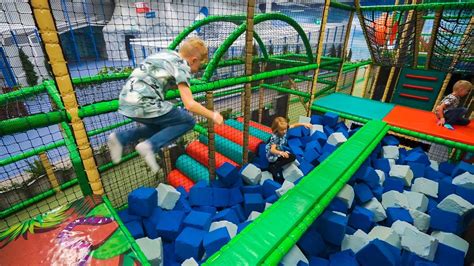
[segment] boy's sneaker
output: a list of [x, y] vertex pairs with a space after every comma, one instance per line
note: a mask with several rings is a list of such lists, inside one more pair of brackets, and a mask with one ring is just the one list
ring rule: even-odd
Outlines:
[[107, 142], [110, 153], [111, 158], [113, 163], [117, 165], [120, 161], [122, 156], [123, 148], [115, 133], [113, 133], [109, 135], [108, 138]]
[[135, 149], [145, 161], [148, 166], [149, 166], [151, 170], [155, 175], [159, 170], [160, 168], [156, 160], [155, 153], [154, 153], [151, 145], [147, 140], [136, 145]]

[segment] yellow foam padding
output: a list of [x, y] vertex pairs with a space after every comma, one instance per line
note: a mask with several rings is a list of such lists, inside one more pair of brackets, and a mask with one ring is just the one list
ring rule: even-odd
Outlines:
[[[63, 100], [64, 104], [67, 109], [72, 108], [77, 108], [77, 104], [75, 95], [71, 93], [71, 94], [64, 95], [61, 93]], [[61, 89], [60, 90], [61, 92]]]
[[[58, 79], [63, 79], [67, 78], [69, 80], [67, 65], [63, 62], [59, 62], [51, 64], [54, 75], [58, 78], [57, 79], [58, 85], [59, 84], [59, 80]], [[72, 91], [72, 86], [68, 86], [70, 90], [71, 89]], [[66, 81], [61, 80], [61, 84], [62, 83]]]
[[44, 43], [47, 44], [58, 44], [59, 42], [58, 33], [57, 35], [56, 31], [41, 31], [41, 37]]
[[56, 43], [51, 43], [45, 45], [46, 50], [49, 57], [50, 62], [53, 63], [63, 62], [65, 61], [64, 59], [62, 50], [60, 45]]
[[34, 12], [40, 31], [49, 31], [56, 32], [55, 23], [54, 25], [54, 20], [50, 11], [51, 10], [45, 9], [35, 9]]
[[48, 0], [31, 0], [31, 4], [32, 8], [37, 9], [49, 9], [49, 5]]

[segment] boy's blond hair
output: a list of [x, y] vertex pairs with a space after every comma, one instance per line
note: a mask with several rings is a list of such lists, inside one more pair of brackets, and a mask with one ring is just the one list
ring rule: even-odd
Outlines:
[[459, 92], [461, 89], [466, 88], [469, 90], [472, 89], [472, 83], [466, 80], [460, 80], [456, 82], [453, 87], [453, 92]]
[[183, 41], [183, 42], [179, 50], [179, 53], [187, 57], [188, 56], [195, 56], [200, 58], [201, 59], [201, 63], [203, 63], [207, 62], [208, 54], [208, 49], [204, 41], [201, 39], [197, 37], [191, 37]]
[[282, 117], [276, 117], [273, 121], [271, 126], [272, 132], [276, 133], [279, 130], [283, 130], [288, 128], [288, 121], [286, 118]]

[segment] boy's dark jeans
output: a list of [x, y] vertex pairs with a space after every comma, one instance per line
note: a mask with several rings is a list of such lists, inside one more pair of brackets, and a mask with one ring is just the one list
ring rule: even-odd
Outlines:
[[295, 155], [291, 154], [289, 154], [289, 158], [280, 157], [274, 162], [269, 164], [268, 170], [273, 176], [276, 182], [283, 183], [284, 180], [282, 172], [283, 170], [283, 166], [294, 161], [296, 159]]
[[456, 108], [448, 110], [444, 113], [445, 121], [446, 123], [454, 125], [467, 125], [471, 122], [470, 121], [469, 119], [464, 118], [464, 116], [467, 112], [467, 108], [461, 107], [457, 108]]

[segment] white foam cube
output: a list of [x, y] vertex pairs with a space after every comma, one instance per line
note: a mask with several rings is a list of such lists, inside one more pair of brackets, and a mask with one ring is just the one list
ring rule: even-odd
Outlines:
[[327, 143], [332, 145], [335, 146], [341, 145], [343, 143], [347, 141], [347, 138], [340, 132], [333, 132], [329, 137], [327, 141]]
[[370, 240], [377, 239], [381, 240], [391, 245], [400, 249], [401, 247], [400, 238], [399, 234], [392, 229], [393, 228], [382, 226], [376, 226], [369, 232], [368, 236]]
[[430, 234], [439, 241], [439, 243], [449, 246], [453, 248], [461, 251], [466, 255], [469, 248], [469, 243], [465, 240], [458, 236], [452, 233], [443, 232], [439, 231], [435, 231]]
[[147, 237], [137, 239], [136, 242], [151, 265], [156, 266], [162, 266], [163, 264], [163, 249], [162, 240], [161, 238], [151, 239]]
[[312, 125], [311, 129], [311, 133], [310, 134], [312, 135], [317, 131], [324, 133], [324, 127], [322, 125], [316, 124], [318, 125]]
[[181, 265], [182, 266], [196, 266], [200, 265], [195, 261], [195, 259], [191, 257], [192, 258], [189, 258], [184, 261], [183, 262]]
[[262, 171], [261, 174], [261, 178], [259, 182], [261, 186], [262, 184], [263, 186], [263, 183], [267, 180], [274, 180], [272, 174], [270, 172], [266, 171]]
[[291, 266], [297, 265], [299, 261], [303, 261], [304, 263], [309, 264], [309, 262], [297, 245], [294, 245], [292, 249], [290, 249], [280, 262], [282, 265]]
[[390, 176], [400, 178], [404, 180], [405, 184], [405, 186], [411, 186], [412, 178], [413, 180], [414, 175], [412, 171], [408, 165], [392, 165], [389, 174]]
[[368, 244], [370, 240], [368, 235], [363, 231], [359, 229], [352, 235], [350, 235], [346, 234], [343, 239], [341, 245], [341, 251], [349, 249], [356, 253], [360, 250], [367, 244]]
[[347, 184], [346, 183], [336, 196], [345, 202], [346, 206], [350, 209], [352, 205], [354, 200], [355, 194], [353, 187]]
[[399, 158], [399, 150], [398, 146], [394, 146], [388, 145], [390, 146], [383, 146], [382, 150], [383, 154], [383, 157], [387, 159], [395, 159], [395, 160]]
[[469, 189], [474, 189], [474, 175], [469, 173], [470, 172], [466, 172], [464, 173], [459, 175], [455, 177], [452, 181], [453, 184], [455, 185]]
[[467, 201], [463, 198], [455, 194], [451, 194], [444, 199], [436, 206], [440, 209], [449, 212], [455, 213], [461, 216], [465, 214], [469, 210], [473, 209], [473, 205], [469, 202]]
[[433, 160], [429, 160], [430, 162], [430, 167], [435, 170], [438, 171], [439, 171], [439, 163], [437, 161]]
[[255, 185], [259, 184], [261, 177], [262, 173], [260, 169], [256, 166], [255, 165], [250, 163], [241, 171], [241, 173], [244, 179], [248, 184]]
[[391, 190], [384, 193], [383, 192], [382, 199], [382, 204], [385, 209], [386, 209], [390, 207], [395, 207], [408, 208], [409, 206], [407, 198], [404, 194], [394, 190]]
[[273, 203], [270, 203], [266, 202], [265, 205], [265, 210], [266, 210], [273, 205], [271, 204]]
[[299, 116], [298, 124], [299, 123], [306, 123], [310, 124], [311, 122], [311, 118], [309, 117], [303, 116]]
[[171, 210], [175, 207], [176, 202], [179, 200], [181, 193], [171, 186], [163, 183], [160, 183], [156, 189], [157, 191], [158, 202], [158, 206], [164, 209]]
[[439, 197], [438, 196], [438, 183], [432, 180], [421, 177], [415, 179], [413, 184], [411, 188], [412, 191], [419, 192], [426, 195], [435, 198]]
[[421, 212], [426, 212], [428, 205], [429, 200], [428, 199], [424, 194], [418, 192], [410, 191], [404, 191], [403, 193], [406, 197], [408, 201], [409, 208], [412, 209], [417, 210]]
[[285, 180], [282, 185], [279, 189], [275, 190], [275, 193], [280, 197], [295, 186], [294, 183], [290, 182], [286, 180]]
[[387, 218], [385, 210], [382, 205], [376, 198], [372, 198], [371, 200], [365, 203], [362, 207], [363, 207], [373, 212], [374, 214], [374, 222], [378, 222], [383, 220]]
[[389, 163], [389, 166], [392, 167], [394, 165], [396, 165], [396, 163], [395, 159], [388, 159]]
[[416, 227], [411, 224], [410, 224], [407, 222], [398, 220], [394, 222], [391, 227], [400, 237], [403, 235], [406, 228], [410, 228], [414, 230], [418, 230]]
[[401, 237], [401, 244], [403, 248], [418, 255], [419, 256], [428, 260], [431, 261], [434, 259], [438, 244], [438, 240], [431, 236], [419, 231], [419, 230], [408, 227], [406, 227], [404, 232]]
[[284, 179], [290, 182], [294, 182], [298, 180], [300, 178], [304, 176], [303, 172], [301, 171], [295, 163], [291, 163], [293, 164], [289, 164], [283, 171], [283, 175]]
[[430, 219], [431, 219], [430, 215], [427, 214], [423, 212], [413, 209], [409, 209], [410, 216], [412, 217], [414, 222], [413, 223], [415, 227], [419, 230], [423, 232], [425, 232], [429, 229], [430, 223]]
[[375, 171], [379, 177], [379, 184], [382, 186], [384, 184], [385, 178], [385, 174], [382, 170], [376, 169], [375, 170]]
[[256, 219], [257, 217], [261, 215], [261, 213], [257, 211], [252, 211], [249, 215], [247, 221], [252, 221]]
[[223, 221], [212, 222], [210, 226], [209, 232], [211, 232], [217, 229], [224, 227], [226, 228], [231, 238], [235, 237], [235, 236], [237, 233], [237, 225], [236, 225], [233, 223], [225, 220]]

